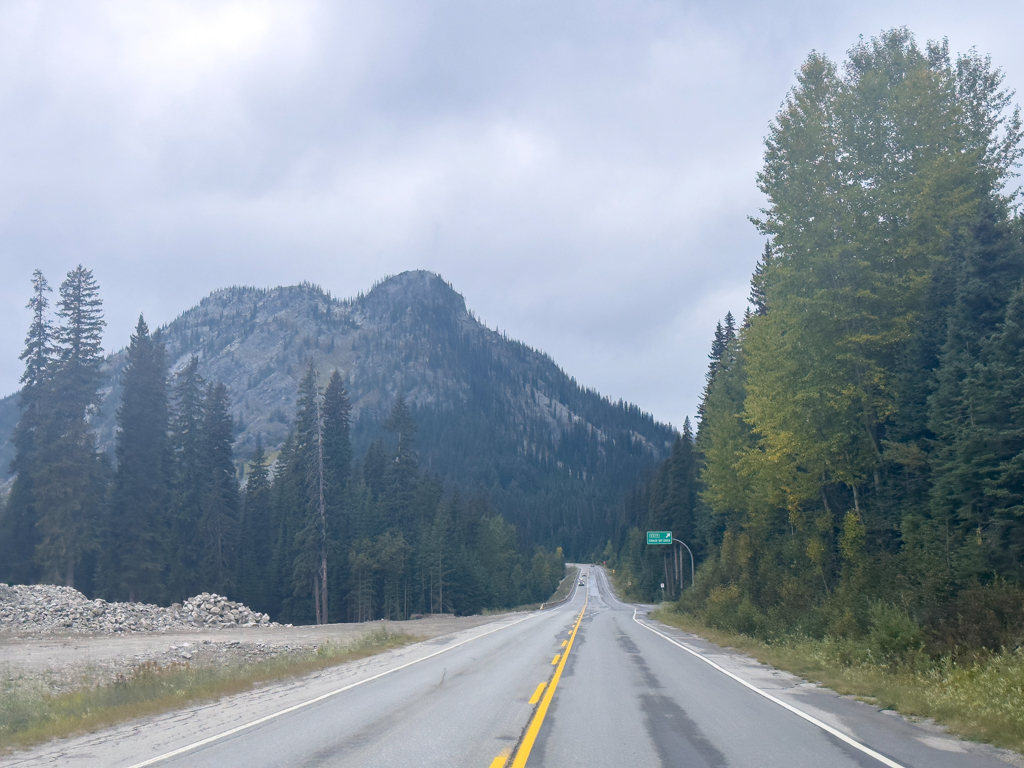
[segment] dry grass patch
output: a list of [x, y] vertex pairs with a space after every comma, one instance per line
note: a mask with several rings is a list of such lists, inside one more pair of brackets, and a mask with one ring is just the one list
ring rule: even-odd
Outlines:
[[580, 569], [576, 566], [567, 566], [567, 574], [562, 580], [554, 593], [545, 604], [550, 604], [558, 602], [566, 598], [570, 593], [579, 575]]
[[841, 693], [855, 695], [887, 709], [893, 709], [907, 715], [933, 718], [961, 737], [1024, 752], [1024, 653], [1022, 649], [958, 660], [947, 658], [937, 661], [921, 655], [897, 667], [875, 661], [863, 641], [793, 637], [770, 643], [746, 636], [721, 631], [702, 624], [696, 617], [664, 607], [652, 612], [652, 618], [701, 636], [723, 647], [732, 647], [776, 668], [783, 669]]
[[10, 670], [0, 670], [0, 754], [52, 739], [96, 730], [129, 720], [173, 710], [192, 703], [212, 700], [251, 690], [258, 685], [298, 677], [405, 645], [419, 639], [402, 633], [390, 633], [383, 628], [368, 633], [352, 643], [343, 645], [322, 644], [313, 652], [288, 654], [247, 664], [223, 666], [192, 666], [184, 662], [161, 666], [151, 662], [135, 668], [131, 674], [104, 685], [87, 685], [75, 691], [56, 695], [46, 692], [41, 681], [12, 675]]

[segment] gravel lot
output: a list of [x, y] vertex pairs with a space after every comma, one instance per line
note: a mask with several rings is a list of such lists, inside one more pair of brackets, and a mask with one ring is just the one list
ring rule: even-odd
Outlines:
[[280, 654], [314, 650], [323, 643], [347, 644], [383, 626], [390, 632], [401, 632], [420, 639], [428, 639], [494, 621], [495, 616], [428, 616], [420, 619], [398, 622], [375, 622], [318, 626], [228, 627], [213, 629], [179, 630], [123, 634], [96, 633], [36, 634], [0, 630], [0, 678], [6, 677], [20, 684], [40, 684], [54, 692], [109, 682], [143, 664], [155, 663], [161, 666], [184, 662], [194, 665], [234, 664], [276, 657]]

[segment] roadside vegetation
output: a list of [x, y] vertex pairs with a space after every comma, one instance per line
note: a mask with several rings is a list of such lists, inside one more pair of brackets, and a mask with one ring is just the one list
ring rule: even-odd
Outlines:
[[[672, 603], [664, 618], [754, 653], [773, 664], [909, 713], [932, 715], [960, 733], [1021, 749], [1024, 736], [1024, 444], [1024, 222], [1018, 201], [1024, 123], [998, 68], [976, 51], [952, 56], [945, 40], [920, 44], [901, 27], [855, 44], [841, 64], [812, 52], [767, 133], [759, 186], [767, 202], [754, 223], [765, 239], [743, 318], [728, 314], [715, 332], [696, 429], [686, 422], [670, 458], [621, 507], [618, 530], [599, 558], [616, 571], [617, 583], [634, 601]], [[645, 531], [661, 530], [690, 545], [698, 565], [693, 584], [689, 554], [680, 547], [647, 545]]]
[[957, 658], [951, 655], [935, 659], [923, 651], [920, 628], [884, 604], [878, 604], [872, 614], [870, 632], [863, 638], [826, 637], [821, 639], [796, 635], [767, 640], [715, 627], [696, 615], [680, 611], [676, 605], [665, 606], [652, 613], [653, 618], [705, 638], [721, 646], [736, 648], [771, 666], [788, 671], [841, 693], [854, 695], [873, 704], [905, 714], [932, 718], [958, 736], [1024, 752], [1024, 722], [1021, 693], [1024, 688], [1024, 652], [1020, 648], [993, 653], [979, 652]]
[[49, 740], [92, 731], [137, 718], [161, 713], [199, 702], [209, 701], [251, 690], [259, 685], [302, 676], [414, 642], [417, 638], [401, 633], [391, 633], [383, 626], [346, 645], [322, 644], [315, 651], [290, 654], [239, 666], [194, 666], [184, 663], [161, 666], [150, 663], [140, 665], [130, 674], [108, 684], [84, 686], [77, 690], [56, 695], [48, 693], [40, 681], [14, 675], [0, 667], [0, 754]]
[[481, 615], [494, 615], [522, 611], [528, 611], [540, 609], [543, 605], [548, 605], [559, 602], [566, 598], [570, 592], [579, 574], [579, 568], [576, 566], [565, 565], [566, 576], [562, 579], [557, 588], [550, 598], [546, 601], [542, 603], [534, 603], [526, 604], [506, 609], [484, 609]]
[[556, 590], [546, 602], [546, 604], [550, 604], [559, 602], [563, 600], [570, 594], [579, 575], [580, 569], [576, 566], [566, 566], [566, 575], [559, 584]]

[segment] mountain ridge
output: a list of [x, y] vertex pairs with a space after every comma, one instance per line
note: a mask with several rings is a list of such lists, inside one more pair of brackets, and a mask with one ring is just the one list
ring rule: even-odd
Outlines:
[[[240, 464], [250, 457], [258, 435], [268, 450], [276, 451], [287, 435], [295, 409], [297, 385], [312, 360], [323, 381], [336, 369], [344, 376], [353, 406], [353, 443], [358, 458], [381, 433], [381, 425], [398, 394], [405, 395], [419, 426], [421, 462], [428, 470], [468, 490], [485, 489], [505, 517], [519, 526], [523, 535], [536, 542], [584, 549], [601, 544], [595, 537], [573, 532], [587, 519], [604, 518], [626, 490], [668, 454], [676, 433], [633, 405], [603, 397], [593, 389], [582, 387], [547, 355], [486, 326], [467, 308], [465, 299], [436, 273], [418, 270], [384, 278], [366, 292], [343, 300], [310, 283], [272, 288], [232, 287], [216, 290], [158, 330], [167, 348], [172, 378], [195, 354], [201, 374], [210, 382], [223, 381], [229, 388], [236, 429], [235, 456]], [[94, 425], [100, 449], [112, 454], [125, 353], [123, 349], [108, 356], [104, 371], [103, 404]], [[16, 394], [0, 400], [0, 428], [6, 454], [10, 453], [9, 433], [17, 417]], [[0, 456], [7, 471], [10, 456]]]

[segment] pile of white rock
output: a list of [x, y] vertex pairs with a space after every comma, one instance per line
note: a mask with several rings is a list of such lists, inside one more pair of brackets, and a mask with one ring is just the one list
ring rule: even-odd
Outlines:
[[30, 632], [34, 633], [147, 632], [177, 629], [281, 626], [271, 621], [267, 614], [252, 611], [244, 605], [216, 594], [204, 593], [168, 607], [139, 603], [109, 603], [104, 600], [91, 600], [73, 588], [49, 585], [0, 585], [0, 632]]

